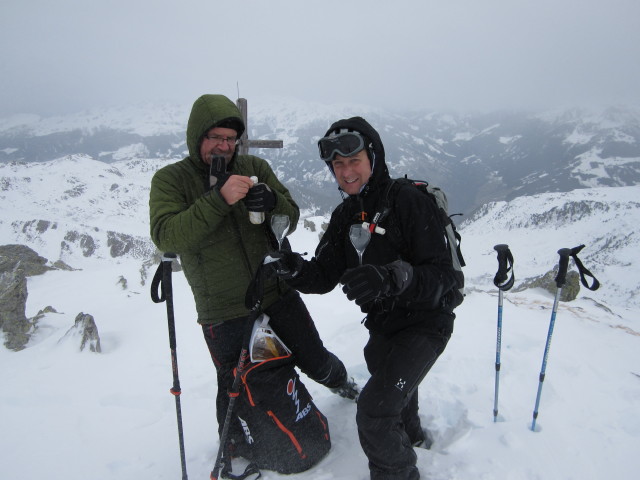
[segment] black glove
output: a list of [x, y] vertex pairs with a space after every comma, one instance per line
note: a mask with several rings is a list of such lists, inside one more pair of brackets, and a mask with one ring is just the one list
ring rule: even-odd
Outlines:
[[355, 300], [356, 304], [362, 308], [365, 305], [376, 299], [400, 294], [408, 287], [412, 280], [413, 274], [413, 269], [411, 265], [401, 260], [398, 260], [384, 266], [368, 265], [363, 265], [346, 271], [341, 278], [339, 282], [343, 284], [343, 291], [349, 300]]
[[230, 176], [226, 171], [226, 162], [224, 156], [214, 156], [211, 158], [210, 173], [210, 189], [216, 188], [219, 190], [226, 182]]
[[340, 281], [343, 285], [342, 289], [349, 300], [355, 300], [356, 304], [361, 307], [377, 298], [386, 297], [389, 291], [391, 282], [390, 274], [387, 268], [383, 266], [369, 265], [363, 265], [346, 271], [341, 277]]
[[249, 191], [244, 199], [247, 209], [252, 212], [269, 212], [276, 206], [276, 196], [266, 184], [262, 183], [256, 183]]
[[270, 257], [277, 260], [267, 264], [270, 268], [270, 275], [274, 275], [283, 279], [291, 279], [297, 276], [303, 268], [304, 260], [300, 254], [298, 253], [285, 250], [280, 250], [275, 252], [269, 253]]

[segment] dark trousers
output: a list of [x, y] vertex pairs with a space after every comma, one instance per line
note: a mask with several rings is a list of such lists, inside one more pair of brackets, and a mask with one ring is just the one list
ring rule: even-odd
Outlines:
[[[340, 386], [348, 377], [343, 363], [332, 353], [325, 348], [313, 321], [304, 303], [297, 292], [291, 291], [264, 312], [270, 317], [270, 324], [274, 331], [292, 352], [295, 364], [310, 378], [330, 388]], [[233, 369], [237, 366], [242, 345], [244, 330], [248, 317], [242, 317], [214, 325], [203, 325], [203, 333], [217, 373], [218, 388], [216, 405], [219, 433], [221, 433], [229, 401], [228, 393], [233, 383]], [[233, 438], [236, 426], [233, 422], [229, 438]]]
[[416, 455], [411, 445], [422, 438], [423, 434], [418, 413], [418, 386], [445, 348], [451, 335], [451, 328], [435, 330], [428, 330], [423, 327], [410, 327], [390, 335], [384, 335], [372, 333], [364, 350], [364, 354], [371, 377], [362, 390], [358, 400], [356, 421], [361, 445], [368, 458], [371, 478], [377, 480], [412, 480], [420, 478], [416, 465]]

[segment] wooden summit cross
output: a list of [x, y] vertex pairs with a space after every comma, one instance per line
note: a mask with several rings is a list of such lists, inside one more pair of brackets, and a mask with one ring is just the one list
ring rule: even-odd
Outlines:
[[249, 128], [248, 125], [247, 102], [246, 98], [238, 98], [236, 103], [241, 113], [245, 126], [245, 130], [240, 138], [240, 142], [238, 146], [238, 152], [240, 155], [244, 155], [248, 154], [249, 148], [283, 148], [283, 140], [252, 140], [248, 139], [248, 132]]

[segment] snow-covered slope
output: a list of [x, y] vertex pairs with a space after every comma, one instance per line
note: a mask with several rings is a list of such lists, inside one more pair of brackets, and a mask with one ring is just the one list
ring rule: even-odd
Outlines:
[[558, 259], [557, 251], [561, 248], [572, 248], [584, 243], [585, 247], [578, 256], [602, 283], [602, 287], [595, 295], [604, 303], [624, 308], [640, 308], [640, 298], [638, 294], [640, 286], [640, 265], [636, 256], [640, 249], [640, 237], [636, 227], [640, 221], [640, 186], [627, 187], [579, 189], [570, 192], [545, 194], [518, 198], [509, 202], [497, 202], [486, 205], [462, 225], [463, 249], [471, 244], [482, 253], [468, 258], [466, 273], [472, 284], [491, 282], [497, 268], [493, 246], [500, 243], [508, 244], [515, 258], [515, 272], [518, 281], [541, 275], [552, 268]]
[[[0, 230], [3, 243], [21, 243], [29, 245], [42, 255], [54, 261], [58, 259], [65, 260], [85, 256], [95, 256], [108, 259], [126, 253], [142, 258], [149, 257], [154, 250], [148, 236], [148, 195], [152, 173], [168, 162], [140, 159], [117, 162], [110, 164], [98, 161], [86, 156], [69, 156], [47, 162], [24, 164], [0, 164], [0, 202], [13, 208], [3, 208], [0, 214]], [[136, 246], [133, 251], [121, 252], [115, 237]]]
[[[559, 306], [535, 433], [529, 430], [553, 299], [550, 294], [537, 291], [505, 294], [498, 423], [493, 421], [497, 296], [487, 272], [495, 271], [489, 244], [510, 241], [516, 255], [516, 272], [538, 271], [520, 249], [525, 239], [496, 232], [495, 240], [486, 235], [484, 243], [473, 240], [471, 225], [465, 234], [465, 253], [474, 277], [465, 302], [457, 310], [456, 328], [448, 347], [419, 389], [422, 421], [436, 436], [432, 451], [417, 450], [418, 464], [423, 478], [434, 480], [482, 479], [555, 480], [635, 479], [638, 469], [640, 375], [638, 309], [604, 309], [597, 305], [606, 290]], [[50, 272], [29, 279], [28, 317], [50, 304], [58, 311], [42, 318], [37, 334], [26, 349], [16, 353], [0, 347], [0, 380], [6, 391], [0, 398], [3, 434], [0, 439], [3, 478], [30, 480], [45, 478], [125, 480], [181, 478], [174, 396], [169, 393], [172, 377], [165, 305], [151, 303], [148, 283], [140, 285], [139, 261], [129, 257], [114, 259], [82, 258], [83, 270]], [[218, 448], [215, 417], [215, 374], [195, 314], [191, 292], [182, 274], [175, 272], [173, 282], [182, 411], [188, 478], [208, 478]], [[328, 456], [308, 472], [287, 477], [264, 471], [264, 480], [364, 480], [369, 478], [366, 459], [359, 445], [355, 423], [356, 406], [309, 380], [304, 380], [320, 410], [328, 417], [333, 446]], [[361, 350], [368, 339], [360, 311], [337, 289], [328, 295], [304, 297], [326, 345], [339, 356], [360, 385], [368, 379]], [[103, 354], [79, 353], [70, 342], [60, 342], [80, 311], [94, 315], [99, 330]], [[300, 226], [291, 238], [294, 249], [313, 252], [318, 234]], [[567, 243], [563, 238], [549, 244], [548, 261], [536, 259], [545, 269], [555, 263], [554, 249]], [[544, 241], [533, 232], [528, 235], [532, 242]], [[121, 277], [127, 278], [128, 288], [122, 289]], [[600, 276], [599, 266], [589, 265]]]

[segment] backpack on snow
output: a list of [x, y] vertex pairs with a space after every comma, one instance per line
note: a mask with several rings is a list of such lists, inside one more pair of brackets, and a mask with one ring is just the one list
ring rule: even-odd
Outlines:
[[282, 357], [278, 357], [251, 364], [241, 376], [242, 387], [232, 419], [238, 422], [244, 434], [244, 444], [237, 445], [237, 453], [260, 468], [274, 471], [284, 474], [298, 473], [307, 470], [316, 464], [330, 451], [331, 443], [327, 419], [318, 409], [294, 367], [293, 361], [290, 354]]
[[[461, 304], [464, 299], [464, 275], [462, 269], [466, 265], [461, 250], [461, 236], [457, 230], [451, 216], [448, 212], [448, 201], [445, 192], [437, 187], [429, 185], [427, 181], [410, 179], [406, 177], [393, 179], [385, 192], [384, 201], [385, 207], [392, 207], [399, 189], [406, 185], [415, 187], [435, 204], [439, 213], [443, 233], [451, 258], [457, 283], [449, 307], [453, 309]], [[399, 246], [400, 251], [408, 254], [406, 246], [396, 222], [391, 221], [391, 228], [386, 231], [390, 230], [392, 241]]]

